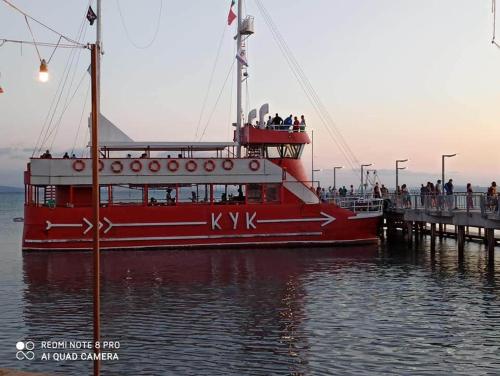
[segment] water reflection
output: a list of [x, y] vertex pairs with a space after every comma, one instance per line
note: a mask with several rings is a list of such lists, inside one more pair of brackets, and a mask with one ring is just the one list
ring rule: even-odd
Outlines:
[[[302, 373], [307, 371], [309, 352], [308, 335], [304, 330], [304, 320], [308, 319], [305, 310], [308, 298], [302, 283], [316, 273], [337, 273], [344, 268], [350, 268], [361, 263], [376, 264], [378, 255], [378, 247], [365, 248], [315, 249], [282, 249], [158, 252], [102, 252], [102, 338], [121, 341], [120, 362], [116, 364], [105, 363], [104, 368], [138, 374], [147, 368], [157, 373], [167, 365], [172, 373], [212, 374], [227, 369], [228, 373], [253, 371], [260, 374], [277, 373]], [[29, 336], [35, 340], [91, 339], [92, 335], [92, 262], [90, 253], [26, 253], [23, 258], [25, 288], [24, 295], [24, 314]], [[87, 363], [64, 363], [64, 371], [81, 372], [89, 367]], [[54, 365], [38, 364], [42, 370], [54, 370]]]
[[[200, 251], [103, 252], [102, 257], [102, 335], [104, 339], [118, 340], [122, 343], [119, 362], [104, 363], [104, 374], [181, 374], [409, 374], [416, 370], [429, 374], [481, 374], [497, 370], [497, 354], [500, 349], [500, 305], [497, 270], [500, 264], [489, 265], [483, 245], [470, 243], [463, 258], [459, 260], [453, 240], [437, 241], [435, 252], [429, 251], [429, 241], [425, 238], [410, 247], [397, 239], [377, 247], [323, 249], [276, 249]], [[23, 312], [27, 335], [35, 340], [88, 339], [92, 338], [92, 262], [90, 253], [34, 253], [23, 255], [24, 281]], [[73, 374], [87, 373], [92, 364], [83, 362], [38, 363], [39, 370]]]

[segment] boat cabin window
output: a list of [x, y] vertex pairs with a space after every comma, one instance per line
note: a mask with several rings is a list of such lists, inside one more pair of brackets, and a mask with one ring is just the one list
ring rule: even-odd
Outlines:
[[209, 185], [204, 184], [192, 184], [190, 185], [178, 186], [178, 191], [179, 203], [206, 203], [210, 201]]
[[266, 184], [265, 187], [265, 196], [266, 202], [280, 202], [280, 192], [281, 194], [280, 184]]
[[304, 146], [303, 144], [280, 144], [282, 145], [268, 146], [265, 150], [265, 158], [285, 158], [298, 159], [301, 157]]
[[231, 185], [213, 185], [213, 202], [216, 203], [228, 204], [241, 203], [245, 202], [246, 193], [246, 189], [245, 185]]
[[247, 202], [250, 203], [261, 203], [263, 194], [262, 189], [262, 184], [248, 184], [247, 187]]

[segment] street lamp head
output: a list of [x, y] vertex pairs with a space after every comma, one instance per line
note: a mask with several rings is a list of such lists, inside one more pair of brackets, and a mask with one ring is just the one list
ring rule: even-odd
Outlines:
[[457, 153], [453, 154], [445, 154], [444, 153], [443, 158], [449, 158], [453, 157], [457, 155]]
[[43, 60], [42, 58], [39, 71], [39, 80], [44, 83], [48, 81], [49, 80], [49, 76], [47, 63], [44, 58]]
[[372, 164], [362, 164], [361, 167], [368, 167], [372, 166]]
[[405, 159], [403, 160], [396, 160], [396, 162], [401, 163], [408, 162], [409, 160], [410, 159]]

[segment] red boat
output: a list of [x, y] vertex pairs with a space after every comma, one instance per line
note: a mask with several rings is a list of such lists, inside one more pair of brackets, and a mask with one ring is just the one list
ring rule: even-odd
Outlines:
[[[246, 152], [244, 158], [229, 157], [238, 143], [194, 143], [189, 145], [177, 143], [111, 142], [101, 144], [104, 157], [100, 159], [101, 205], [101, 244], [103, 249], [128, 249], [180, 247], [233, 246], [364, 243], [377, 241], [377, 226], [382, 210], [380, 200], [366, 200], [352, 199], [347, 206], [332, 202], [321, 202], [307, 178], [300, 159], [304, 146], [310, 142], [307, 133], [260, 129], [247, 125], [241, 131], [241, 144]], [[26, 194], [23, 250], [63, 250], [92, 249], [91, 159], [32, 158], [25, 175]], [[126, 151], [143, 153], [141, 158], [121, 158], [112, 156]], [[180, 152], [176, 158], [159, 158], [151, 154]], [[196, 154], [215, 154], [201, 157]]]
[[[310, 244], [325, 245], [376, 242], [378, 225], [382, 211], [382, 201], [376, 199], [356, 198], [326, 201], [317, 197], [314, 182], [309, 182], [300, 159], [305, 145], [311, 143], [304, 124], [297, 126], [264, 127], [264, 118], [269, 111], [267, 104], [260, 108], [257, 126], [251, 125], [257, 116], [255, 109], [243, 120], [241, 96], [243, 80], [247, 79], [246, 68], [245, 41], [253, 32], [253, 17], [243, 18], [238, 11], [237, 121], [234, 142], [219, 143], [135, 142], [103, 117], [100, 118], [99, 140], [100, 220], [99, 228], [101, 249], [127, 249], [240, 246], [267, 246], [275, 244], [286, 246]], [[81, 158], [31, 158], [25, 173], [25, 214], [23, 238], [23, 250], [92, 250], [92, 160]]]

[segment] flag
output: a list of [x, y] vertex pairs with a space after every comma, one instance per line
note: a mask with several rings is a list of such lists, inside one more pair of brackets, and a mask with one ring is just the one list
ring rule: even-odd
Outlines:
[[233, 10], [233, 6], [234, 7], [236, 1], [234, 0], [232, 0], [231, 3], [229, 12], [228, 17], [228, 25], [231, 25], [232, 23], [237, 17]]
[[240, 63], [246, 66], [248, 66], [248, 64], [245, 50], [241, 48], [240, 48], [237, 53], [236, 58]]
[[97, 16], [91, 7], [90, 5], [88, 9], [87, 15], [86, 17], [90, 24], [91, 25], [93, 25], [94, 22], [97, 18]]

